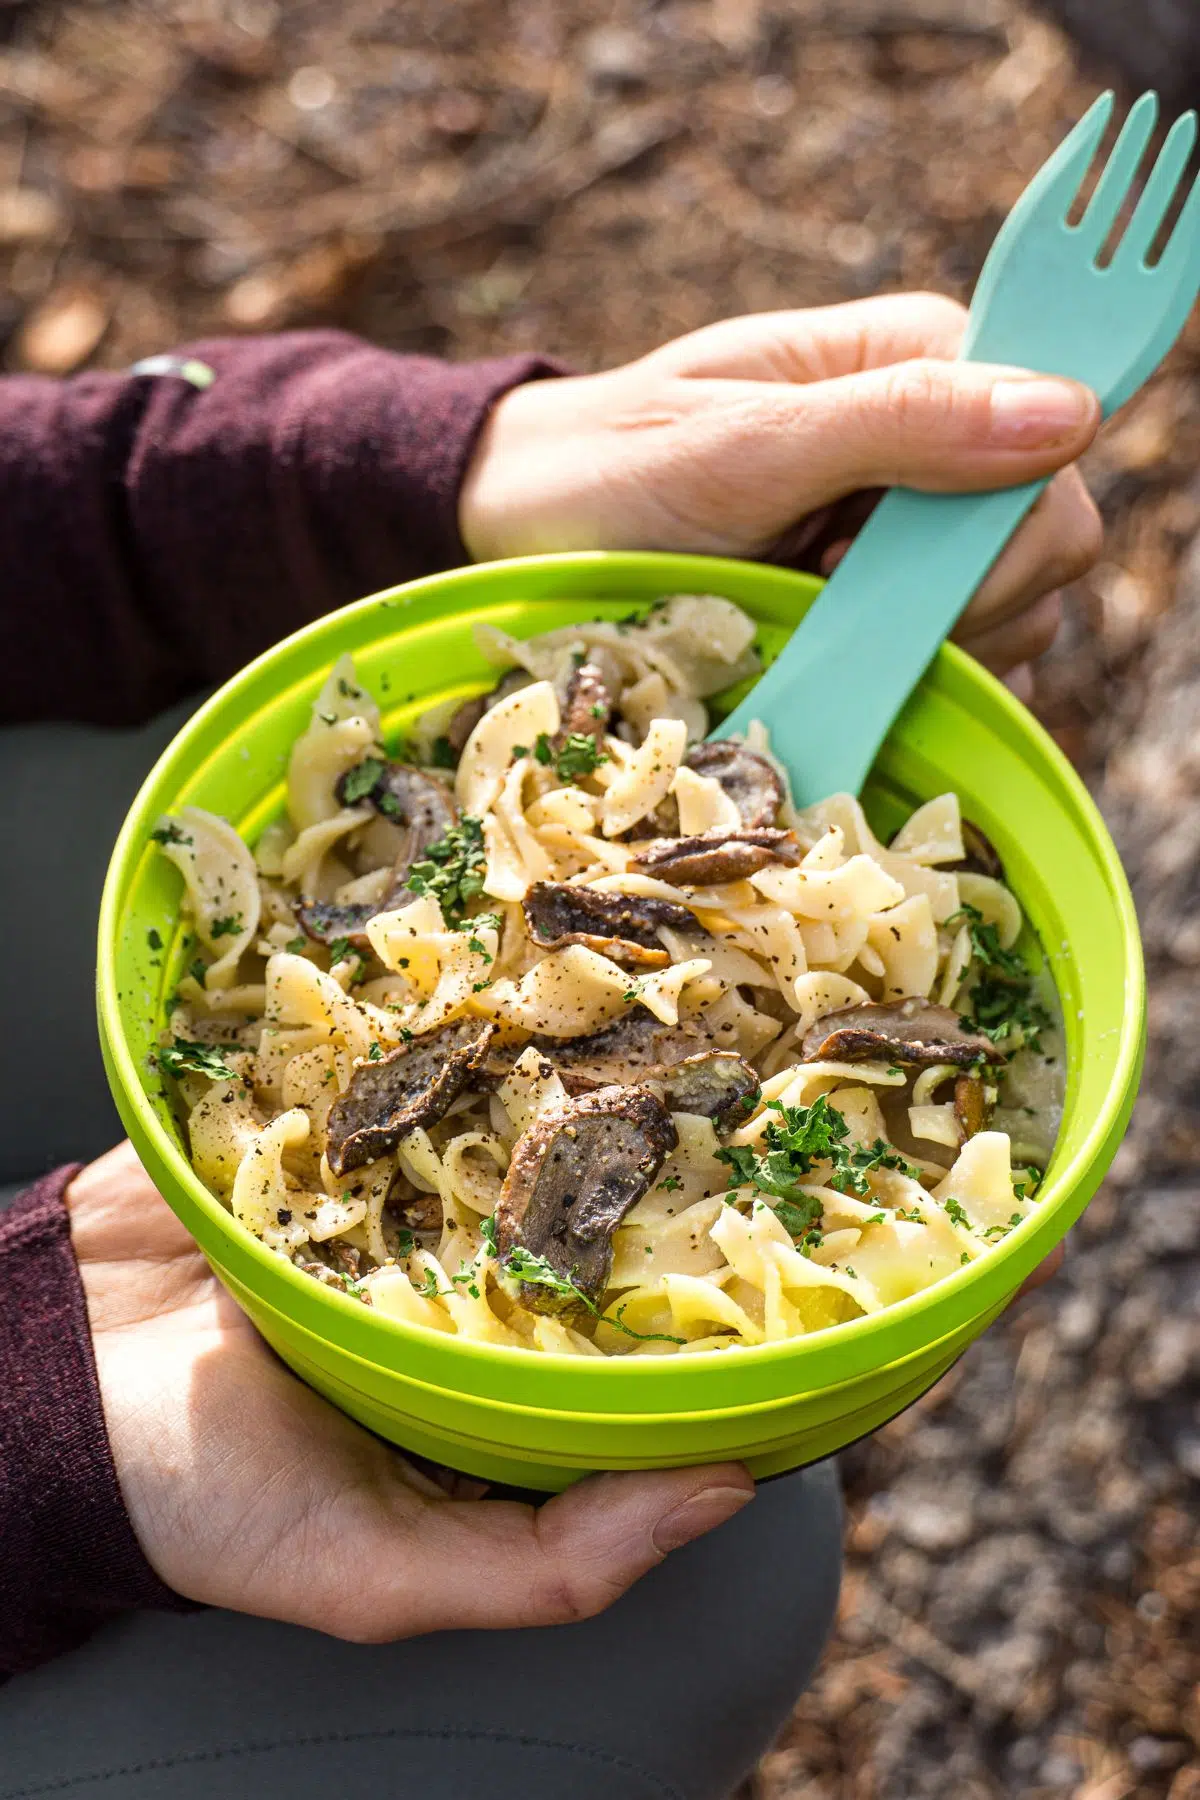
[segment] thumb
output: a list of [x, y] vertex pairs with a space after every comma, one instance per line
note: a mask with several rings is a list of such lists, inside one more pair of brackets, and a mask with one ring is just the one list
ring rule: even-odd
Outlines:
[[795, 390], [793, 405], [801, 439], [790, 447], [816, 505], [863, 487], [902, 485], [934, 491], [966, 491], [1006, 486], [1038, 479], [1077, 459], [1094, 437], [1101, 418], [1097, 396], [1078, 382], [1007, 367], [931, 359], [918, 359], [813, 383]]
[[410, 1587], [399, 1609], [405, 1634], [452, 1625], [461, 1628], [510, 1628], [564, 1623], [588, 1617], [605, 1609], [666, 1555], [724, 1522], [754, 1498], [754, 1482], [740, 1463], [705, 1467], [591, 1476], [537, 1508], [503, 1500], [429, 1503], [419, 1527], [420, 1545], [411, 1565], [427, 1571], [422, 1587], [435, 1615], [429, 1621], [413, 1619], [415, 1596]]

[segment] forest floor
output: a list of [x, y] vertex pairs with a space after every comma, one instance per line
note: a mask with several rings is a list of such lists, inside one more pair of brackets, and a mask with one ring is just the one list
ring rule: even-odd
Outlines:
[[[537, 347], [596, 368], [719, 316], [920, 285], [966, 295], [999, 222], [1032, 171], [1096, 89], [1062, 36], [1015, 0], [624, 0], [603, 9], [573, 0], [125, 0], [72, 5], [6, 0], [0, 6], [0, 343], [9, 368], [116, 367], [199, 334], [336, 322], [393, 346], [461, 357]], [[1150, 956], [1152, 1045], [1142, 1106], [1112, 1176], [1076, 1233], [1066, 1273], [1008, 1315], [925, 1400], [844, 1460], [852, 1517], [841, 1624], [815, 1683], [746, 1793], [769, 1800], [1200, 1800], [1200, 1580], [1198, 1374], [1200, 949], [1195, 868], [1200, 837], [1200, 687], [1192, 673], [1199, 620], [1200, 443], [1200, 320], [1185, 342], [1089, 457], [1088, 473], [1110, 527], [1103, 563], [1070, 597], [1067, 632], [1039, 674], [1038, 707], [1109, 812], [1139, 893]]]

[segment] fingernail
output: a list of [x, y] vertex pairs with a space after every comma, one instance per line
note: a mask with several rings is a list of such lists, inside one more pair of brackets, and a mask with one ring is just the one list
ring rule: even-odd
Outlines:
[[1076, 437], [1095, 412], [1097, 403], [1089, 390], [1074, 382], [1047, 377], [1032, 377], [1028, 379], [1002, 379], [991, 388], [990, 435], [992, 443], [1014, 448], [1051, 446]]
[[753, 1491], [723, 1487], [705, 1489], [662, 1517], [652, 1532], [652, 1540], [656, 1549], [663, 1554], [676, 1550], [720, 1524], [739, 1510], [754, 1497]]

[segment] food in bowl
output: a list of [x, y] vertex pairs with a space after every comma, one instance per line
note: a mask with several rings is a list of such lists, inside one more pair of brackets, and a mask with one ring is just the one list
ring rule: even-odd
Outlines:
[[521, 640], [480, 626], [480, 647], [501, 673], [491, 691], [426, 715], [403, 748], [381, 743], [379, 708], [345, 657], [331, 671], [289, 759], [288, 814], [249, 848], [227, 821], [193, 807], [161, 820], [153, 835], [182, 872], [195, 939], [157, 1062], [176, 1084], [195, 1170], [246, 1229], [310, 1274], [392, 1317], [469, 1339], [578, 1356], [691, 1353], [787, 1339], [874, 1313], [986, 1255], [1031, 1209], [1061, 1111], [1061, 1051], [1053, 991], [1015, 948], [1024, 921], [993, 849], [948, 793], [921, 806], [885, 847], [846, 794], [797, 813], [766, 740], [704, 742], [708, 699], [756, 670], [753, 621], [729, 600], [686, 594], [619, 622], [592, 621]]

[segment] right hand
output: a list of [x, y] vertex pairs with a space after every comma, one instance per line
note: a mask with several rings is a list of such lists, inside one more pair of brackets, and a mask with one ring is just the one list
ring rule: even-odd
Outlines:
[[672, 1550], [720, 1524], [753, 1498], [754, 1484], [741, 1464], [591, 1476], [540, 1507], [450, 1494], [297, 1380], [274, 1355], [216, 1279], [125, 1143], [79, 1173], [65, 1196], [87, 1302], [107, 1427], [122, 1495], [145, 1555], [165, 1584], [194, 1600], [307, 1626], [358, 1642], [382, 1642], [442, 1629], [538, 1626], [581, 1619], [604, 1609]]
[[[1085, 387], [1016, 370], [953, 360], [965, 326], [966, 310], [943, 296], [915, 293], [725, 320], [667, 344], [630, 364], [592, 375], [529, 382], [502, 396], [490, 414], [462, 489], [459, 527], [476, 559], [585, 548], [663, 550], [778, 559], [777, 547], [802, 521], [859, 491], [898, 484], [939, 492], [965, 492], [1054, 477], [982, 584], [955, 631], [956, 639], [993, 670], [1003, 675], [1047, 649], [1058, 627], [1060, 586], [1082, 575], [1100, 552], [1100, 519], [1072, 463], [1088, 446], [1100, 421], [1099, 404]], [[821, 571], [828, 574], [842, 545], [831, 542]]]

